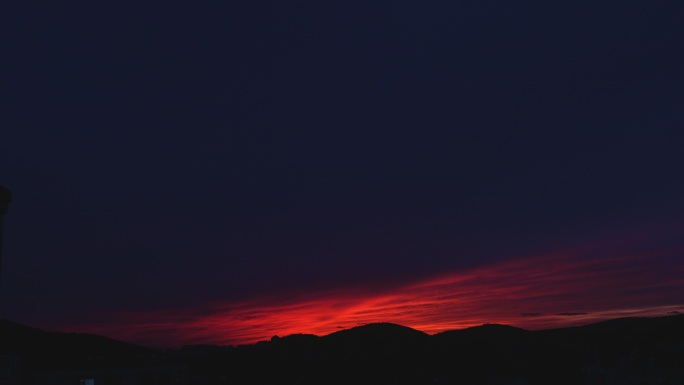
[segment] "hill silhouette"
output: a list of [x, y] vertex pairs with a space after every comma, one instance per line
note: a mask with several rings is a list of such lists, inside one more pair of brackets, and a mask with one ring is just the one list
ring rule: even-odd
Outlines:
[[170, 350], [151, 349], [93, 335], [83, 334], [48, 332], [0, 319], [1, 354], [21, 357], [23, 383], [32, 384], [31, 379], [50, 370], [73, 368], [90, 369], [107, 366], [183, 365], [188, 371], [188, 375], [171, 384], [345, 384], [349, 383], [374, 384], [611, 384], [632, 383], [681, 385], [684, 368], [684, 314], [656, 318], [622, 318], [584, 326], [530, 331], [506, 325], [490, 324], [429, 335], [421, 331], [393, 323], [373, 323], [339, 331], [323, 336], [296, 334], [274, 338], [250, 345], [228, 346], [196, 345]]
[[109, 358], [122, 357], [128, 357], [150, 353], [152, 349], [93, 334], [77, 333], [49, 332], [6, 320], [0, 319], [0, 354], [21, 354], [35, 356], [51, 356], [51, 361], [58, 359], [62, 364], [72, 360], [77, 360], [91, 357], [105, 357]]

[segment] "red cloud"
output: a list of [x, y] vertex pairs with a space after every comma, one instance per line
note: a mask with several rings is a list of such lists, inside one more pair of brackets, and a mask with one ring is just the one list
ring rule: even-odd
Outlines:
[[89, 324], [71, 328], [153, 346], [161, 346], [205, 343], [216, 344], [249, 344], [278, 335], [282, 336], [298, 333], [325, 335], [337, 330], [373, 322], [393, 322], [414, 328], [430, 334], [488, 323], [502, 323], [530, 329], [539, 329], [584, 324], [616, 317], [664, 315], [669, 312], [684, 311], [684, 304], [680, 296], [684, 288], [684, 267], [679, 261], [682, 253], [622, 253], [598, 257], [589, 249], [572, 253], [524, 258], [447, 274], [373, 293], [353, 289], [309, 294], [294, 293], [285, 300], [281, 292], [276, 298], [262, 298], [236, 303], [211, 303], [196, 309], [179, 309], [142, 313], [120, 314], [116, 317], [121, 322]]

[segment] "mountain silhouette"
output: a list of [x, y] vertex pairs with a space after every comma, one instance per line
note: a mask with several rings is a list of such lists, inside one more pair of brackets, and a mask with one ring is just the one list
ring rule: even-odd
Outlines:
[[23, 384], [39, 384], [34, 379], [58, 369], [92, 370], [104, 367], [146, 367], [168, 365], [187, 367], [187, 376], [176, 378], [175, 384], [451, 384], [620, 384], [625, 383], [681, 385], [684, 368], [684, 314], [652, 318], [622, 318], [583, 326], [531, 331], [507, 325], [490, 324], [429, 335], [421, 331], [393, 323], [373, 323], [337, 331], [328, 335], [294, 334], [248, 345], [230, 346], [195, 345], [165, 350], [146, 348], [90, 334], [48, 332], [0, 319], [0, 354], [21, 358]]
[[5, 320], [0, 318], [0, 354], [15, 354], [40, 355], [58, 357], [60, 361], [76, 360], [89, 357], [127, 357], [149, 353], [152, 349], [93, 334], [79, 333], [50, 332]]
[[429, 338], [428, 334], [409, 327], [391, 323], [372, 323], [338, 331], [327, 335], [323, 339], [327, 345], [337, 348], [348, 348], [357, 349], [361, 348], [370, 349], [399, 349], [403, 347], [413, 346], [427, 342]]

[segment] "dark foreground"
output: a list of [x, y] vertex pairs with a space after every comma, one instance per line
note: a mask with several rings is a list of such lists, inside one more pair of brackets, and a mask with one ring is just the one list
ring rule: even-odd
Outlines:
[[115, 385], [310, 384], [638, 384], [682, 385], [684, 369], [684, 314], [656, 318], [622, 318], [581, 327], [531, 331], [503, 325], [488, 325], [430, 335], [396, 324], [370, 324], [320, 337], [312, 335], [298, 334], [238, 347], [188, 346], [175, 350], [160, 350], [137, 346], [94, 335], [46, 332], [0, 319], [0, 385]]

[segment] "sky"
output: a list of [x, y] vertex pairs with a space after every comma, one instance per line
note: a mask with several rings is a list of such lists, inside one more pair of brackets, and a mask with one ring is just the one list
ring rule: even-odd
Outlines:
[[655, 316], [684, 312], [684, 117], [684, 3], [676, 1], [445, 1], [263, 1], [255, 2], [4, 2], [0, 9], [1, 39], [0, 184], [14, 192], [5, 221], [0, 285], [0, 317], [48, 330], [90, 332], [149, 346], [172, 347], [198, 343], [238, 345], [296, 333], [324, 334], [371, 322], [393, 322], [431, 333], [490, 323], [503, 323], [532, 330], [584, 324], [620, 316]]

